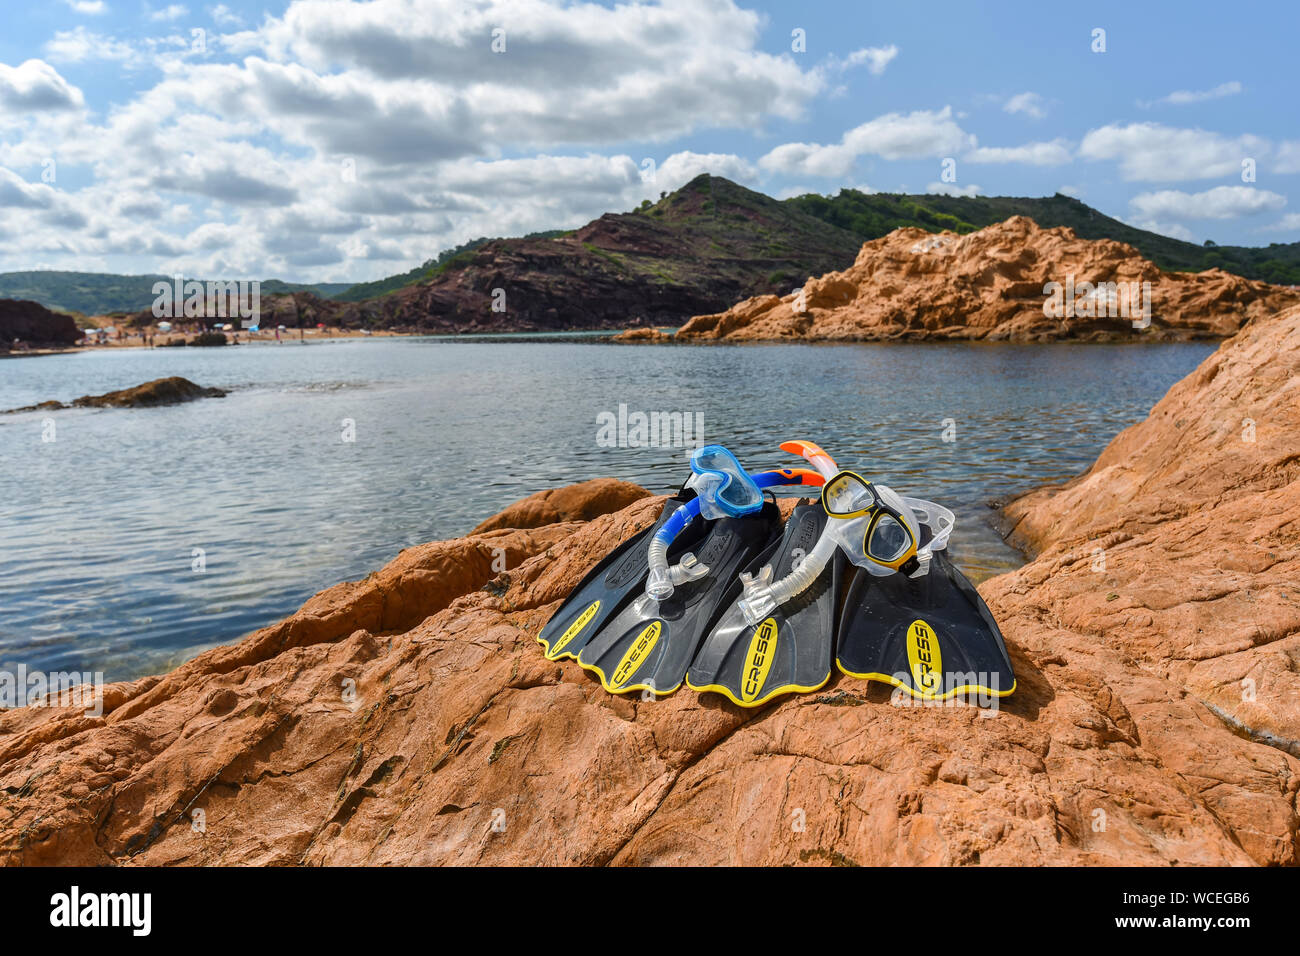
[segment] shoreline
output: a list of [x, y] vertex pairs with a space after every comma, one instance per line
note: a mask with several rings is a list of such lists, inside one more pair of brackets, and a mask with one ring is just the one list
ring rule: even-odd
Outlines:
[[[554, 332], [521, 331], [509, 332], [465, 332], [461, 333], [378, 331], [367, 334], [357, 331], [301, 339], [284, 333], [280, 342], [271, 337], [240, 341], [237, 345], [317, 344], [340, 341], [398, 338], [436, 339], [455, 344], [513, 343], [685, 347], [773, 347], [794, 345], [812, 347], [919, 345], [926, 346], [964, 345], [990, 347], [1115, 346], [1150, 347], [1176, 345], [1205, 345], [1220, 344], [1230, 339], [1231, 335], [1199, 335], [1163, 338], [1142, 337], [1126, 338], [1066, 338], [1032, 341], [962, 337], [902, 337], [814, 339], [691, 339], [676, 341], [670, 336], [665, 339], [618, 339], [623, 332], [634, 330], [570, 330]], [[0, 350], [0, 360], [93, 352], [111, 349], [151, 350], [192, 346], [145, 345], [138, 342], [108, 342], [94, 345], [79, 345], [60, 348], [31, 348], [18, 351]], [[235, 342], [222, 346], [210, 346], [206, 348], [235, 348]]]

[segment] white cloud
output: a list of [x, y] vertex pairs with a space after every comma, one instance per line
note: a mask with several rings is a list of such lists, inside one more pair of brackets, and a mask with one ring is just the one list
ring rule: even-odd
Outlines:
[[973, 197], [981, 193], [981, 189], [978, 185], [972, 184], [965, 186], [960, 186], [954, 183], [945, 183], [936, 181], [928, 184], [925, 191], [929, 194], [943, 195], [955, 197]]
[[48, 185], [27, 182], [10, 170], [0, 167], [0, 206], [9, 209], [21, 208], [32, 209], [47, 209], [53, 204], [56, 191]]
[[1081, 158], [1092, 160], [1118, 160], [1123, 178], [1132, 181], [1177, 181], [1221, 177], [1240, 173], [1242, 160], [1267, 154], [1270, 148], [1268, 141], [1249, 134], [1231, 138], [1203, 130], [1174, 128], [1154, 123], [1134, 123], [1123, 126], [1110, 125], [1089, 131], [1083, 138], [1079, 151]]
[[965, 133], [953, 119], [950, 106], [938, 111], [918, 111], [907, 114], [892, 113], [883, 115], [846, 132], [838, 144], [786, 143], [771, 150], [759, 160], [759, 166], [769, 172], [842, 177], [850, 173], [858, 157], [872, 155], [891, 160], [951, 156], [976, 145], [975, 137]]
[[1152, 232], [1172, 238], [1190, 242], [1195, 241], [1195, 236], [1187, 227], [1177, 224], [1164, 223], [1151, 220], [1138, 220], [1128, 219], [1123, 221], [1132, 227]]
[[1003, 110], [1009, 114], [1023, 113], [1035, 119], [1041, 119], [1047, 115], [1045, 100], [1037, 93], [1027, 91], [1010, 97], [1003, 105]]
[[877, 76], [882, 75], [890, 62], [895, 59], [899, 52], [898, 47], [892, 44], [885, 47], [872, 47], [859, 49], [850, 54], [840, 65], [844, 68], [849, 68], [865, 64], [870, 74]]
[[206, 8], [207, 13], [216, 24], [224, 26], [234, 26], [243, 25], [243, 18], [237, 14], [225, 4], [217, 4], [217, 5]]
[[671, 155], [659, 165], [653, 184], [654, 189], [673, 191], [703, 173], [708, 173], [743, 183], [753, 181], [758, 173], [753, 164], [737, 155], [716, 153], [700, 154], [689, 151], [683, 151]]
[[177, 20], [187, 15], [189, 12], [188, 8], [180, 4], [171, 4], [163, 8], [156, 10], [150, 11], [149, 18], [154, 21], [159, 21], [168, 22]]
[[11, 111], [17, 113], [79, 109], [85, 104], [82, 92], [62, 77], [54, 67], [40, 59], [30, 59], [14, 68], [0, 62], [0, 113]]
[[1272, 171], [1279, 174], [1287, 174], [1300, 173], [1300, 141], [1287, 141], [1279, 144], [1272, 165]]
[[1049, 166], [1062, 165], [1071, 162], [1072, 158], [1068, 142], [1062, 139], [1058, 139], [1048, 142], [1034, 142], [1015, 147], [981, 147], [973, 150], [964, 156], [965, 161], [976, 163], [1019, 163], [1038, 166]]
[[102, 60], [126, 61], [137, 55], [131, 45], [113, 38], [88, 31], [81, 25], [71, 30], [57, 31], [45, 45], [45, 54], [54, 62], [75, 63]]
[[106, 4], [103, 0], [65, 0], [66, 5], [76, 12], [86, 15], [101, 15], [107, 12], [108, 8]]
[[1066, 184], [1058, 187], [1056, 191], [1061, 194], [1077, 199], [1081, 199], [1086, 193], [1085, 187], [1071, 184]]
[[1285, 215], [1277, 222], [1265, 227], [1264, 231], [1300, 231], [1300, 212], [1293, 212]]
[[1220, 186], [1198, 193], [1169, 190], [1139, 194], [1130, 199], [1130, 205], [1138, 214], [1149, 219], [1178, 221], [1216, 219], [1232, 219], [1279, 210], [1286, 205], [1286, 197], [1271, 191], [1244, 186]]
[[1179, 90], [1171, 93], [1164, 97], [1154, 100], [1138, 101], [1138, 105], [1145, 109], [1159, 104], [1174, 105], [1188, 105], [1242, 93], [1243, 87], [1239, 81], [1229, 81], [1208, 90], [1198, 91]]
[[[758, 14], [737, 8], [730, 0], [699, 6], [677, 2], [658, 5], [628, 4], [607, 8], [590, 3], [561, 6], [545, 0], [492, 0], [470, 7], [459, 0], [379, 0], [361, 5], [324, 0], [300, 0], [254, 34], [268, 61], [297, 63], [321, 75], [343, 69], [366, 76], [374, 86], [401, 84], [410, 91], [459, 101], [465, 120], [500, 116], [502, 128], [490, 131], [502, 141], [525, 140], [540, 145], [667, 139], [699, 127], [751, 127], [768, 114], [797, 119], [809, 100], [826, 86], [820, 70], [803, 71], [790, 55], [774, 56], [757, 49], [762, 21]], [[493, 30], [503, 30], [504, 52], [492, 52]]]

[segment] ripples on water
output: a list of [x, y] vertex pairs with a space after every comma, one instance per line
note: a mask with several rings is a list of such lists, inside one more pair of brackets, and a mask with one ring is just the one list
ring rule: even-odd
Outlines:
[[[288, 614], [316, 590], [379, 568], [405, 546], [458, 535], [524, 494], [599, 475], [617, 476], [663, 492], [677, 487], [687, 469], [681, 449], [597, 448], [596, 416], [617, 410], [702, 412], [706, 440], [726, 443], [752, 468], [795, 463], [775, 447], [789, 437], [819, 441], [842, 462], [909, 494], [936, 499], [958, 512], [953, 556], [976, 580], [1020, 563], [990, 527], [987, 500], [1081, 472], [1119, 429], [1142, 418], [1163, 393], [1214, 348], [1204, 344], [1131, 347], [938, 345], [636, 347], [569, 342], [459, 342], [442, 339], [381, 339], [214, 349], [113, 350], [0, 361], [0, 409], [103, 392], [171, 374], [234, 390], [229, 397], [158, 409], [93, 409], [0, 416], [0, 594], [0, 664], [46, 670], [103, 671], [110, 681], [155, 672]], [[956, 442], [942, 442], [943, 419], [955, 420]], [[43, 419], [55, 421], [56, 441], [41, 442]], [[343, 442], [343, 419], [355, 421], [355, 442]], [[205, 553], [206, 572], [192, 571], [194, 548]]]

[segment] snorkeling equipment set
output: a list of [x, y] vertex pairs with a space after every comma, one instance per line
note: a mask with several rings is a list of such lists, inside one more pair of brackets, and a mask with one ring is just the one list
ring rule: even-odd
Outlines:
[[[846, 675], [893, 684], [917, 699], [944, 700], [960, 695], [1007, 696], [1015, 690], [1015, 678], [1001, 633], [982, 598], [944, 553], [956, 519], [951, 511], [932, 502], [904, 496], [839, 466], [814, 442], [791, 441], [779, 446], [814, 466], [748, 473], [731, 452], [721, 445], [706, 445], [691, 454], [691, 477], [665, 503], [656, 524], [617, 547], [589, 572], [537, 636], [549, 660], [571, 658], [598, 676], [607, 692], [671, 694], [684, 683], [693, 690], [716, 692], [745, 707], [759, 706], [782, 694], [816, 691], [830, 679], [832, 660]], [[820, 487], [820, 500], [802, 500], [782, 525], [775, 500], [763, 490], [779, 486]], [[841, 606], [840, 596], [852, 567], [853, 577]]]

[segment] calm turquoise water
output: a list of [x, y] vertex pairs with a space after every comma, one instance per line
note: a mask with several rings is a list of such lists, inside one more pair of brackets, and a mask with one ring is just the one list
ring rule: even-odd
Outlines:
[[[1104, 346], [875, 345], [634, 347], [576, 342], [461, 342], [442, 339], [379, 339], [212, 349], [113, 350], [0, 361], [0, 409], [94, 394], [173, 374], [233, 390], [229, 397], [158, 409], [80, 410], [0, 416], [0, 666], [103, 672], [110, 681], [156, 672], [288, 614], [319, 589], [379, 568], [405, 546], [455, 535], [533, 491], [599, 475], [614, 475], [663, 492], [678, 486], [687, 466], [683, 449], [600, 447], [596, 416], [619, 410], [700, 414], [706, 440], [726, 443], [752, 468], [794, 463], [775, 448], [786, 437], [812, 438], [848, 465], [908, 493], [948, 504], [960, 517], [951, 547], [955, 559], [977, 580], [1019, 561], [990, 528], [987, 500], [1082, 471], [1119, 429], [1142, 418], [1161, 395], [1212, 351], [1212, 345]], [[954, 420], [956, 441], [943, 442], [944, 419]], [[194, 549], [205, 552], [206, 571], [193, 571]], [[344, 441], [345, 418], [355, 423], [355, 441]], [[54, 422], [54, 441], [42, 441], [46, 419]]]

